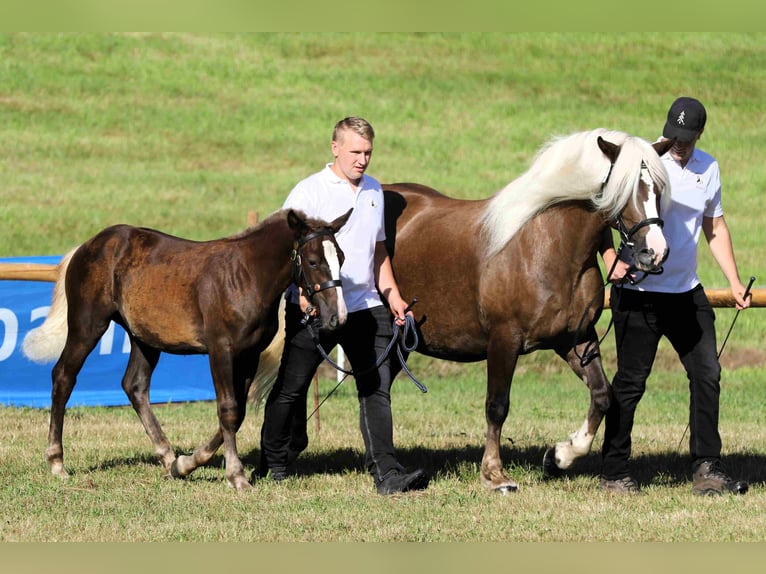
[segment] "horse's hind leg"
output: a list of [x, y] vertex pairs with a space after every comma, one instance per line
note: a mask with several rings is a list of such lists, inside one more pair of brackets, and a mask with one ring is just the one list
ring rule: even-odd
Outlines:
[[150, 379], [160, 357], [160, 351], [149, 347], [131, 337], [131, 352], [127, 367], [122, 382], [122, 386], [154, 447], [155, 451], [167, 474], [171, 474], [172, 465], [176, 457], [173, 449], [151, 407], [149, 396]]
[[574, 349], [570, 349], [563, 357], [574, 371], [586, 384], [590, 392], [590, 403], [586, 418], [580, 428], [574, 432], [564, 441], [557, 443], [553, 449], [549, 449], [544, 455], [543, 466], [544, 474], [548, 477], [556, 476], [573, 464], [575, 460], [589, 453], [597, 431], [609, 406], [611, 399], [611, 387], [604, 372], [600, 356], [596, 354], [592, 359], [582, 358], [585, 353], [594, 350], [598, 354], [598, 342], [594, 334], [594, 340], [579, 345]]
[[53, 474], [64, 478], [68, 476], [64, 466], [63, 443], [63, 427], [66, 405], [76, 384], [77, 376], [81, 369], [85, 360], [108, 327], [108, 319], [97, 325], [85, 326], [81, 324], [70, 324], [66, 345], [52, 371], [51, 411], [48, 438], [48, 444], [46, 450], [46, 459]]

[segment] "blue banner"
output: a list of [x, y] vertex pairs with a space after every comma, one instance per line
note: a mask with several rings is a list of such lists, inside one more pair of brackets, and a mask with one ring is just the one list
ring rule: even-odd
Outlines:
[[[27, 332], [42, 323], [50, 307], [54, 283], [33, 281], [0, 280], [0, 405], [47, 408], [51, 405], [51, 373], [54, 363], [43, 365], [32, 362], [21, 353], [21, 344]], [[112, 323], [85, 363], [67, 406], [114, 406], [130, 404], [121, 386], [122, 377], [126, 368], [130, 349], [129, 339], [122, 328]], [[216, 399], [207, 355], [180, 356], [163, 353], [152, 378], [150, 390], [151, 403], [185, 402]], [[15, 262], [57, 264], [61, 256], [35, 257], [1, 258], [1, 262]]]

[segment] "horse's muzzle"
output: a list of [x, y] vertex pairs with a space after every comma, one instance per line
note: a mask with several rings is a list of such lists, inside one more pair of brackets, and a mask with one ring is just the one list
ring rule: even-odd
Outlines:
[[657, 269], [662, 266], [662, 265], [667, 258], [669, 253], [669, 248], [665, 249], [661, 257], [656, 254], [654, 250], [650, 248], [642, 249], [636, 254], [635, 261], [636, 268], [642, 271], [652, 271]]

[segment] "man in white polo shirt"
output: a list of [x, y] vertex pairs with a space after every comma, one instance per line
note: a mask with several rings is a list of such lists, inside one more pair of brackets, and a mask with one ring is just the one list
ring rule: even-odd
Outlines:
[[[342, 290], [348, 313], [346, 325], [333, 333], [319, 332], [319, 339], [326, 353], [340, 343], [357, 377], [356, 382], [360, 411], [360, 427], [365, 447], [365, 467], [372, 474], [378, 494], [388, 494], [426, 488], [430, 477], [422, 470], [407, 472], [397, 461], [394, 450], [390, 392], [392, 381], [390, 359], [386, 358], [377, 370], [371, 368], [386, 349], [393, 335], [392, 315], [403, 326], [407, 304], [400, 295], [385, 242], [383, 193], [379, 182], [365, 174], [372, 155], [374, 135], [373, 127], [363, 118], [349, 117], [338, 122], [334, 128], [331, 145], [334, 161], [318, 172], [299, 182], [288, 196], [283, 207], [297, 209], [309, 216], [331, 221], [353, 208], [352, 216], [335, 237], [345, 256], [341, 269]], [[261, 437], [261, 475], [279, 481], [288, 477], [288, 468], [308, 443], [306, 428], [306, 399], [312, 378], [322, 359], [310, 332], [301, 321], [311, 303], [293, 285], [287, 295], [285, 348], [277, 381], [266, 402]], [[381, 294], [385, 299], [390, 310], [382, 303]]]
[[[638, 483], [630, 476], [628, 462], [631, 450], [631, 435], [636, 407], [643, 395], [661, 337], [665, 336], [671, 343], [687, 373], [690, 391], [689, 440], [694, 493], [711, 496], [727, 492], [742, 494], [748, 490], [747, 481], [730, 479], [721, 466], [721, 440], [718, 429], [721, 368], [717, 356], [714, 312], [706, 296], [697, 273], [697, 245], [701, 232], [705, 235], [713, 256], [728, 282], [738, 309], [748, 307], [750, 302], [744, 298], [745, 288], [739, 277], [730, 234], [723, 214], [719, 166], [713, 157], [695, 147], [705, 128], [707, 111], [697, 99], [681, 96], [669, 108], [662, 139], [675, 139], [674, 147], [662, 157], [669, 176], [671, 195], [670, 207], [661, 214], [665, 224], [663, 230], [669, 244], [669, 255], [662, 274], [650, 275], [635, 285], [624, 282], [632, 277], [629, 261], [619, 261], [609, 279], [613, 284], [610, 302], [617, 346], [617, 372], [612, 383], [614, 398], [607, 414], [602, 452], [603, 465], [600, 486], [606, 491], [619, 493], [639, 491]], [[609, 234], [602, 252], [606, 268], [611, 270], [616, 257]]]

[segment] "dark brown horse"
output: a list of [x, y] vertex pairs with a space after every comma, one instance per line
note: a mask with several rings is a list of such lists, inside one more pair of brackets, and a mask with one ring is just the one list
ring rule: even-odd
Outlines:
[[598, 338], [594, 326], [602, 310], [604, 286], [596, 255], [607, 226], [619, 227], [634, 249], [638, 268], [647, 271], [657, 270], [668, 253], [659, 218], [660, 196], [668, 196], [667, 175], [658, 154], [663, 155], [673, 142], [651, 145], [640, 139], [618, 132], [595, 130], [553, 140], [541, 150], [530, 169], [494, 196], [483, 200], [454, 200], [417, 183], [385, 185], [389, 248], [403, 297], [419, 299], [414, 312], [421, 328], [419, 352], [438, 358], [466, 362], [487, 360], [487, 388], [485, 408], [487, 432], [481, 471], [482, 484], [495, 491], [515, 491], [518, 485], [505, 474], [500, 455], [500, 434], [508, 413], [511, 383], [519, 355], [552, 348], [586, 384], [590, 391], [590, 404], [584, 424], [545, 456], [544, 465], [548, 471], [568, 468], [575, 459], [588, 453], [612, 395], [598, 353]]
[[[325, 328], [334, 329], [346, 321], [346, 310], [338, 274], [344, 257], [333, 236], [352, 212], [330, 223], [309, 219], [294, 210], [279, 211], [257, 226], [235, 236], [207, 242], [188, 241], [148, 229], [120, 225], [107, 228], [65, 256], [61, 264], [52, 307], [44, 323], [26, 336], [22, 349], [30, 359], [42, 362], [58, 359], [52, 371], [52, 407], [46, 456], [53, 474], [65, 477], [62, 436], [65, 408], [84, 362], [112, 321], [121, 325], [130, 337], [131, 351], [122, 385], [168, 475], [183, 477], [209, 461], [223, 443], [227, 483], [240, 490], [250, 487], [237, 451], [236, 434], [245, 416], [248, 389], [258, 369], [261, 355], [277, 333], [280, 296], [293, 280], [313, 296]], [[217, 403], [219, 426], [212, 438], [188, 456], [177, 457], [149, 403], [150, 379], [162, 351], [178, 354], [208, 354]]]

